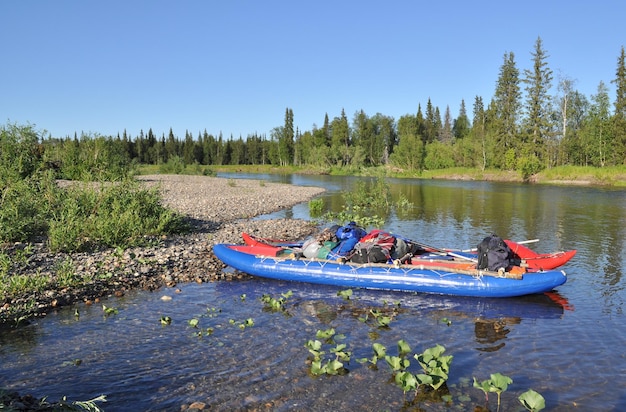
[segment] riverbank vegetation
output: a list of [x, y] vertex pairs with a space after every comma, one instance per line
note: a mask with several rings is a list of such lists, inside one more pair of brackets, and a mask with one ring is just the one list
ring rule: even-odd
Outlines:
[[125, 173], [127, 166], [152, 168], [164, 173], [212, 174], [218, 168], [231, 166], [237, 169], [249, 166], [289, 173], [293, 171], [330, 174], [367, 174], [371, 168], [385, 168], [391, 175], [428, 178], [460, 178], [527, 181], [531, 182], [576, 181], [593, 184], [623, 184], [626, 161], [626, 56], [623, 46], [618, 57], [614, 80], [615, 96], [610, 96], [608, 86], [600, 80], [596, 94], [587, 97], [578, 91], [574, 80], [564, 75], [555, 76], [548, 62], [549, 55], [538, 37], [526, 69], [521, 70], [512, 51], [504, 54], [492, 97], [474, 96], [472, 103], [461, 101], [459, 112], [455, 118], [448, 107], [440, 108], [430, 101], [417, 103], [416, 111], [396, 118], [380, 113], [368, 114], [361, 110], [349, 117], [343, 109], [338, 116], [320, 115], [321, 126], [313, 125], [310, 131], [294, 128], [294, 111], [287, 106], [283, 124], [272, 129], [269, 135], [250, 134], [246, 137], [214, 135], [205, 131], [186, 131], [184, 137], [176, 136], [171, 129], [167, 134], [156, 135], [150, 127], [133, 137], [124, 131], [116, 136], [87, 135], [51, 136], [44, 131], [39, 134], [37, 153], [58, 177], [69, 179], [105, 179]]
[[[140, 245], [149, 236], [184, 231], [182, 217], [161, 206], [157, 189], [143, 189], [132, 178], [132, 165], [116, 152], [115, 145], [110, 142], [96, 140], [86, 142], [80, 149], [63, 155], [76, 159], [57, 168], [50, 164], [49, 154], [39, 143], [37, 135], [31, 127], [8, 126], [0, 129], [0, 188], [0, 242], [24, 242], [43, 237], [48, 238], [51, 250], [67, 252], [84, 251], [99, 247], [127, 247]], [[64, 184], [58, 179], [66, 179], [74, 182]], [[56, 153], [57, 147], [51, 150]]]

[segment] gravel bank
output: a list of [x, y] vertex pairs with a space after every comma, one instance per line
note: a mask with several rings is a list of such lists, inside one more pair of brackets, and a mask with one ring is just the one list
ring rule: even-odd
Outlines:
[[[42, 316], [54, 308], [81, 302], [92, 303], [104, 296], [115, 295], [120, 296], [130, 289], [137, 288], [152, 290], [185, 282], [206, 282], [246, 276], [238, 273], [221, 273], [224, 266], [212, 253], [212, 246], [217, 243], [240, 243], [242, 230], [260, 236], [291, 240], [305, 237], [315, 231], [315, 227], [308, 221], [287, 219], [251, 221], [252, 217], [280, 210], [311, 199], [322, 193], [324, 189], [313, 187], [302, 187], [252, 180], [230, 179], [202, 176], [152, 175], [138, 177], [148, 187], [157, 186], [161, 192], [164, 204], [188, 217], [193, 228], [190, 234], [164, 237], [155, 246], [130, 249], [123, 252], [112, 250], [91, 253], [51, 254], [44, 243], [32, 245], [33, 253], [26, 264], [12, 268], [13, 272], [24, 274], [33, 273], [48, 274], [53, 280], [61, 268], [71, 264], [75, 274], [91, 276], [95, 279], [79, 290], [50, 290], [6, 302], [0, 302], [0, 324], [15, 318], [15, 311], [11, 309], [32, 301], [36, 302], [35, 308], [24, 316]], [[8, 249], [25, 248], [24, 244], [15, 244]]]

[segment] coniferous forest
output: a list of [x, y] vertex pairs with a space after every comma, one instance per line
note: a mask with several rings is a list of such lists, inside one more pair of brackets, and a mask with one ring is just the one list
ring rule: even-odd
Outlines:
[[294, 130], [294, 111], [286, 107], [283, 124], [272, 129], [269, 135], [215, 136], [204, 131], [186, 132], [184, 138], [172, 134], [156, 136], [150, 128], [134, 137], [125, 132], [118, 136], [78, 135], [61, 137], [39, 136], [29, 127], [8, 126], [4, 131], [5, 138], [9, 128], [18, 128], [20, 136], [35, 139], [39, 144], [38, 155], [63, 178], [72, 179], [84, 178], [86, 170], [103, 178], [130, 164], [154, 165], [171, 164], [182, 166], [195, 165], [250, 165], [301, 166], [324, 170], [336, 167], [353, 168], [387, 165], [410, 173], [455, 167], [520, 171], [524, 178], [548, 168], [565, 165], [603, 167], [626, 164], [626, 60], [624, 46], [616, 61], [614, 84], [616, 91], [615, 96], [610, 96], [608, 86], [600, 81], [595, 94], [588, 97], [576, 90], [576, 80], [562, 76], [555, 76], [547, 62], [548, 54], [539, 37], [531, 54], [531, 67], [520, 71], [513, 52], [504, 54], [492, 97], [475, 96], [472, 102], [461, 101], [459, 113], [451, 114], [448, 106], [442, 109], [432, 105], [430, 100], [418, 104], [415, 114], [406, 114], [397, 119], [380, 113], [368, 114], [361, 110], [349, 116], [343, 111], [332, 119], [326, 113], [321, 127], [314, 126], [311, 130]]

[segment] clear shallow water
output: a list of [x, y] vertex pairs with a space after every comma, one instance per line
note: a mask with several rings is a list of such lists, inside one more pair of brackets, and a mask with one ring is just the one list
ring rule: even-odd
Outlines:
[[[462, 248], [473, 247], [490, 231], [518, 240], [540, 238], [532, 247], [537, 250], [578, 249], [578, 255], [565, 267], [569, 281], [550, 297], [542, 295], [515, 299], [477, 299], [357, 290], [349, 302], [337, 296], [338, 288], [257, 279], [245, 281], [179, 285], [180, 292], [166, 288], [153, 293], [139, 291], [101, 302], [120, 311], [105, 318], [101, 305], [80, 305], [60, 311], [23, 328], [0, 334], [0, 386], [55, 399], [65, 396], [82, 401], [105, 393], [109, 401], [102, 405], [107, 410], [180, 410], [181, 405], [200, 400], [216, 410], [402, 410], [403, 392], [390, 382], [391, 372], [381, 360], [377, 371], [355, 360], [372, 356], [371, 343], [380, 342], [394, 355], [399, 338], [408, 341], [415, 353], [440, 343], [453, 358], [448, 384], [453, 404], [422, 403], [424, 410], [470, 410], [485, 403], [482, 392], [472, 387], [472, 376], [482, 381], [497, 371], [514, 379], [503, 397], [503, 410], [523, 410], [515, 398], [530, 387], [545, 396], [548, 410], [626, 410], [626, 332], [623, 309], [624, 293], [626, 191], [591, 188], [545, 187], [475, 182], [392, 181], [392, 192], [405, 194], [417, 207], [387, 220], [388, 229], [430, 244]], [[346, 376], [312, 378], [308, 373], [306, 341], [315, 338], [315, 331], [332, 327], [345, 336], [344, 342], [353, 355]], [[252, 176], [256, 179], [286, 179], [287, 183], [329, 186], [328, 204], [334, 204], [355, 178]], [[290, 290], [294, 295], [287, 300], [287, 314], [268, 312], [259, 298], [265, 293], [277, 298]], [[387, 330], [361, 320], [370, 309], [396, 314]], [[308, 207], [297, 206], [270, 216], [308, 218]], [[187, 322], [198, 318], [203, 337]], [[171, 316], [172, 325], [161, 326], [160, 316]], [[255, 323], [250, 327], [240, 327], [249, 318]], [[489, 405], [495, 411], [495, 395]]]

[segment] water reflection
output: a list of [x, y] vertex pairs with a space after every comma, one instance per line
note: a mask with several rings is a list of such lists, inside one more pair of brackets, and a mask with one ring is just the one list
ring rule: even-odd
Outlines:
[[448, 319], [472, 319], [474, 323], [474, 330], [475, 340], [479, 345], [475, 349], [481, 352], [496, 352], [506, 345], [505, 341], [514, 326], [521, 324], [523, 320], [548, 319], [559, 319], [563, 317], [566, 310], [573, 311], [573, 307], [569, 303], [566, 298], [556, 292], [551, 292], [544, 294], [508, 299], [481, 299], [473, 302], [464, 298], [455, 299], [449, 298], [454, 307], [438, 310], [438, 316]]
[[475, 329], [476, 341], [480, 344], [486, 346], [477, 347], [477, 351], [490, 352], [494, 352], [505, 346], [505, 342], [498, 342], [504, 340], [510, 331], [510, 330], [507, 326], [521, 323], [521, 318], [513, 317], [515, 318], [491, 319], [477, 319], [475, 322]]
[[36, 346], [38, 344], [41, 334], [40, 330], [38, 328], [25, 326], [17, 328], [9, 327], [0, 327], [0, 357], [9, 351], [20, 350], [27, 354], [29, 350]]

